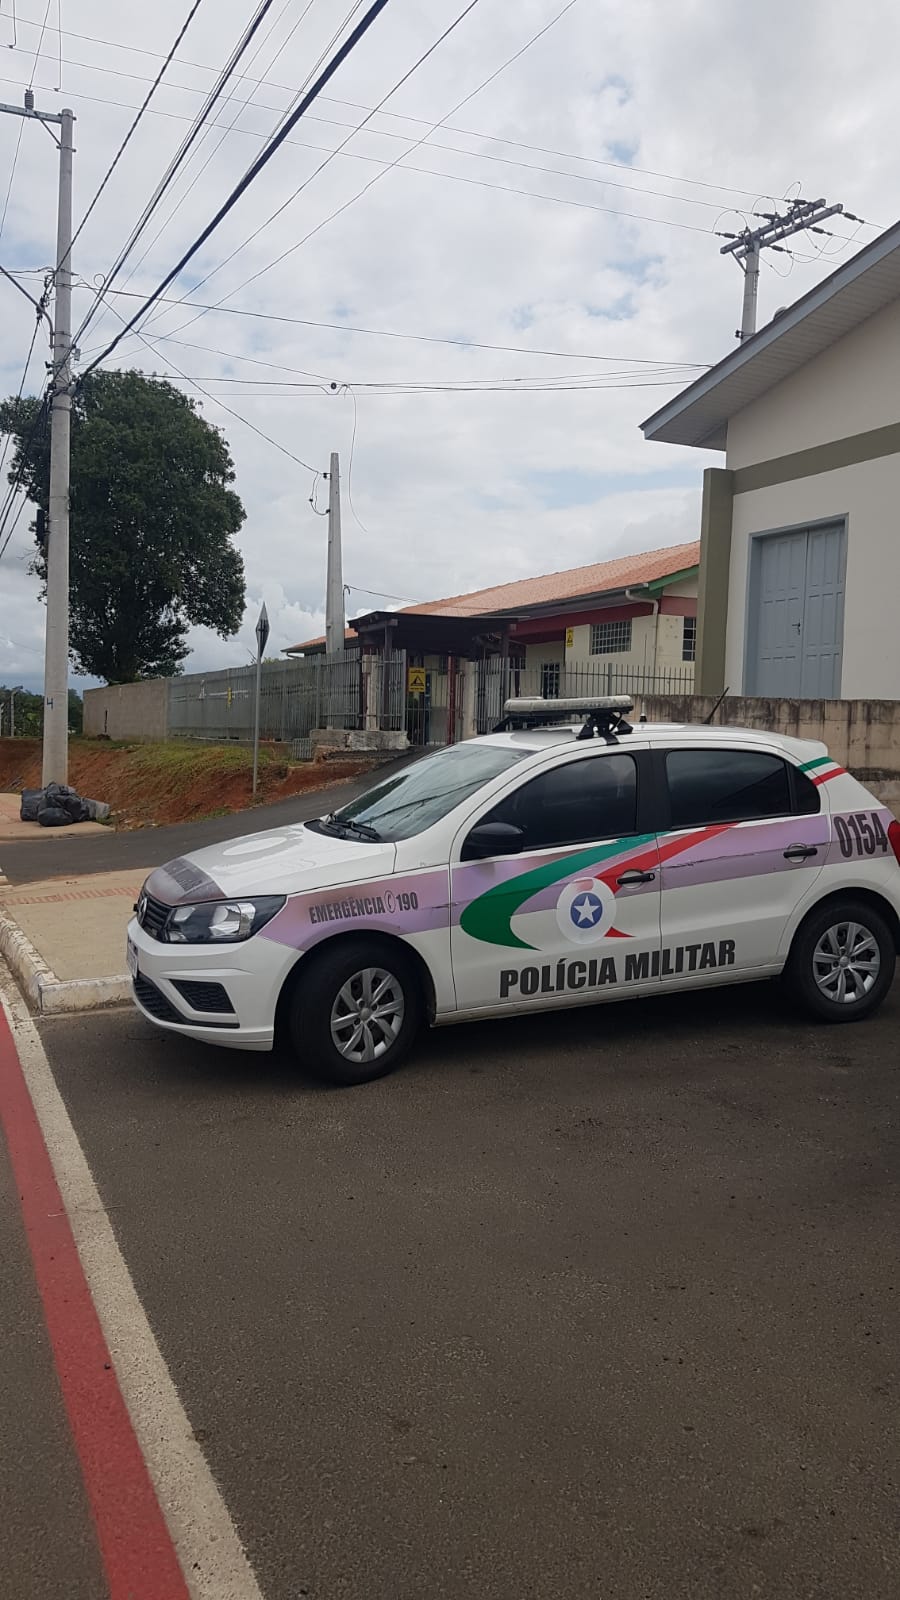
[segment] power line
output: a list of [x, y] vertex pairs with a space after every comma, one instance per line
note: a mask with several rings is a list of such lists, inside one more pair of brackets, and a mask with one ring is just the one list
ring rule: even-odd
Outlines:
[[70, 246], [70, 252], [95, 208], [145, 113], [152, 98], [160, 84], [203, 0], [193, 0], [191, 7], [142, 104], [136, 114], [82, 218], [75, 231]]
[[[209, 223], [126, 326], [115, 338], [104, 353], [105, 358], [152, 305], [195, 255], [276, 152], [292, 127], [300, 120], [309, 104], [313, 102], [341, 64], [352, 52], [387, 4], [389, 0], [373, 0], [372, 4], [280, 130], [267, 145], [248, 169]], [[91, 365], [96, 366], [101, 358], [97, 358]]]
[[[611, 362], [657, 366], [661, 363], [656, 359], [615, 356], [590, 352], [576, 352], [508, 345], [470, 339], [423, 335], [387, 329], [373, 329], [341, 322], [334, 322], [252, 310], [245, 307], [220, 306], [175, 298], [160, 296], [157, 303], [219, 312], [223, 315], [269, 321], [282, 324], [320, 328], [348, 333], [443, 345], [465, 349], [475, 349], [583, 361]], [[708, 368], [709, 363], [671, 363], [666, 365], [687, 369]], [[145, 298], [140, 291], [112, 290], [113, 295], [141, 299]], [[174, 335], [154, 334], [157, 339], [174, 339]]]
[[[221, 262], [194, 286], [195, 291], [219, 272], [282, 214], [360, 131], [371, 117], [396, 93], [447, 38], [474, 8], [479, 0], [468, 0], [468, 3], [447, 28], [389, 90], [374, 109], [335, 149], [329, 149], [325, 159], [293, 192], [282, 204], [278, 207]], [[312, 235], [307, 235], [269, 266], [261, 269], [223, 298], [228, 299], [252, 282], [305, 242]], [[194, 317], [174, 332], [200, 319]], [[568, 5], [574, 4], [576, 0], [568, 0]], [[331, 220], [330, 216], [320, 226]]]
[[[17, 167], [26, 119], [22, 118], [19, 123], [12, 163], [3, 206], [2, 215], [0, 215], [0, 238], [2, 238], [12, 189]], [[52, 0], [47, 0], [47, 2], [37, 48], [35, 52], [28, 84], [28, 90], [32, 87], [45, 36]]]
[[[207, 121], [206, 128], [200, 143], [204, 142], [213, 130], [221, 130], [220, 136], [169, 214], [146, 246], [143, 253], [131, 268], [124, 282], [130, 282], [168, 225], [179, 212], [229, 134], [233, 130], [244, 108], [252, 103], [252, 99], [239, 102], [233, 94], [229, 94], [224, 101], [226, 105], [235, 104], [235, 111], [228, 126]], [[298, 30], [316, 0], [308, 0], [303, 10], [293, 24], [270, 62], [270, 68], [274, 65]], [[250, 64], [254, 63], [291, 4], [293, 0], [285, 0], [281, 10], [250, 59]], [[238, 80], [245, 75], [236, 74]]]
[[[320, 470], [300, 458], [241, 414], [235, 411], [220, 399], [212, 394], [197, 380], [190, 377], [178, 368], [175, 363], [171, 362], [177, 377], [195, 388], [209, 400], [247, 427], [261, 438], [297, 464], [317, 477]], [[149, 351], [161, 362], [165, 359], [143, 332], [138, 331], [137, 336]], [[168, 381], [172, 375], [163, 373], [161, 376]], [[114, 307], [114, 315], [120, 316]]]
[[[656, 169], [648, 169], [624, 162], [617, 162], [536, 145], [531, 143], [446, 124], [447, 131], [548, 155], [703, 188], [718, 190], [748, 198], [758, 197], [762, 191], [675, 175]], [[66, 37], [157, 59], [162, 59], [160, 52], [118, 41], [107, 40], [70, 30], [63, 30]], [[69, 64], [87, 70], [141, 82], [151, 82], [146, 75], [129, 73], [99, 64], [71, 60]], [[292, 92], [290, 86], [278, 83], [266, 77], [254, 78], [248, 73], [236, 74], [239, 81], [285, 93]], [[373, 109], [361, 103], [323, 95], [321, 102], [371, 114]], [[380, 111], [383, 117], [430, 127], [429, 119], [394, 112]], [[218, 70], [206, 63], [183, 60], [181, 65], [200, 71], [214, 73]], [[371, 129], [381, 137], [402, 138], [412, 142], [411, 136], [380, 129]], [[307, 120], [346, 128], [349, 124], [322, 117], [312, 117]], [[192, 85], [180, 84], [170, 86], [182, 93], [203, 94]], [[253, 98], [240, 103], [245, 107], [254, 104]], [[16, 52], [29, 55], [34, 53], [23, 48]], [[38, 27], [37, 23], [27, 22], [27, 26]], [[122, 104], [118, 102], [101, 101], [110, 104]], [[157, 115], [173, 115], [158, 111]], [[262, 106], [258, 109], [276, 109]], [[480, 152], [469, 152], [474, 156]]]
[[208, 120], [237, 66], [275, 0], [260, 0], [255, 14], [233, 48], [231, 54], [206, 98], [204, 104], [163, 174], [124, 246], [120, 251], [112, 267], [106, 275], [102, 286], [76, 333], [76, 343], [96, 314], [108, 289], [118, 275], [137, 243], [189, 155], [204, 127], [209, 132]]
[[[404, 170], [449, 182], [454, 182], [489, 188], [493, 188], [497, 191], [524, 197], [577, 208], [593, 210], [620, 217], [627, 220], [636, 220], [658, 225], [678, 228], [689, 231], [708, 232], [709, 230], [668, 218], [597, 206], [567, 197], [556, 196], [526, 189], [504, 185], [491, 185], [485, 180], [479, 180], [459, 174], [443, 172], [406, 161]], [[303, 140], [291, 139], [286, 142], [294, 147], [320, 151], [330, 156], [341, 154], [344, 158], [383, 166], [387, 169], [398, 164], [397, 162], [388, 162], [379, 157], [371, 156], [343, 148], [347, 141], [335, 149]], [[698, 202], [686, 196], [650, 190], [642, 186], [616, 183], [609, 180], [607, 185], [639, 194], [647, 194], [677, 202], [693, 204], [701, 204], [717, 210], [720, 216], [732, 208], [724, 208], [713, 202]], [[109, 105], [120, 109], [133, 110], [138, 109], [129, 103], [111, 100], [104, 97], [86, 95], [67, 91], [69, 98], [77, 101], [81, 100], [88, 103]], [[529, 163], [511, 161], [507, 164], [519, 166], [526, 170], [544, 171], [576, 181], [592, 181], [603, 183], [602, 179], [590, 180], [577, 173], [557, 173], [556, 169], [542, 168]], [[436, 144], [428, 148], [445, 151], [474, 159], [485, 159], [495, 161], [504, 159], [485, 155], [481, 152], [467, 151], [461, 150], [456, 147], [442, 144]], [[151, 107], [149, 114], [161, 116], [195, 125], [195, 119], [176, 113], [162, 111]], [[239, 135], [264, 140], [269, 136], [249, 129], [239, 129]], [[229, 125], [213, 122], [208, 125], [214, 129], [224, 128], [226, 132], [233, 131], [234, 124]], [[671, 175], [671, 182], [697, 183], [699, 180], [682, 179]], [[243, 245], [241, 245], [219, 265], [225, 266]], [[567, 159], [588, 161], [594, 159], [571, 155]], [[620, 170], [641, 172], [646, 169], [624, 167]], [[0, 77], [0, 82], [15, 83], [19, 81]], [[353, 133], [359, 132], [363, 124], [354, 126]], [[212, 272], [199, 282], [204, 284], [213, 274]], [[249, 244], [256, 234], [243, 241], [244, 245]], [[314, 177], [321, 170], [321, 166], [310, 176]], [[237, 293], [245, 285], [241, 285], [232, 292]], [[370, 133], [378, 133], [382, 130], [370, 129]], [[291, 196], [285, 204], [289, 204], [295, 196]], [[715, 188], [720, 186], [710, 184], [705, 186]], [[751, 191], [731, 191], [738, 193], [748, 193]], [[275, 109], [258, 106], [257, 109]], [[618, 166], [614, 163], [604, 163], [610, 166]], [[485, 135], [474, 135], [478, 137], [493, 137]], [[865, 225], [877, 227], [874, 223]], [[302, 243], [306, 241], [299, 241], [296, 248]], [[384, 115], [394, 115], [389, 112]], [[532, 148], [527, 145], [522, 148]], [[737, 213], [743, 217], [743, 212]]]

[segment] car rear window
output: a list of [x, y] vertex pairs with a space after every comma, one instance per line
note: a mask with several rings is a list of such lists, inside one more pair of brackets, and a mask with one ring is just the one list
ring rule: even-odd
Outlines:
[[665, 757], [671, 812], [671, 826], [675, 828], [759, 819], [793, 814], [793, 800], [787, 763], [781, 758], [762, 751], [719, 749], [694, 749], [669, 751]]

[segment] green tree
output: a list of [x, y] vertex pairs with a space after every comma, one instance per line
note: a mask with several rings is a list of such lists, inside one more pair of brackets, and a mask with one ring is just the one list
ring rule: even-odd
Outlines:
[[[167, 382], [150, 380], [139, 372], [97, 371], [87, 374], [74, 396], [72, 421], [71, 528], [71, 651], [77, 670], [115, 683], [178, 673], [188, 650], [185, 640], [189, 625], [203, 624], [226, 638], [238, 630], [244, 610], [245, 590], [242, 557], [231, 541], [246, 519], [242, 502], [233, 488], [234, 468], [224, 436], [199, 414], [193, 402]], [[0, 431], [12, 434], [15, 447], [8, 479], [19, 473], [33, 503], [49, 510], [49, 439], [38, 398], [0, 403]], [[32, 569], [46, 580], [45, 554], [39, 550]]]

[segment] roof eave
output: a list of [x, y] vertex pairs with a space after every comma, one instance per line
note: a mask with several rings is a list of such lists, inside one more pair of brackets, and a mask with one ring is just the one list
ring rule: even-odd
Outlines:
[[[900, 247], [900, 223], [896, 223], [781, 314], [739, 345], [707, 372], [640, 424], [645, 439], [723, 451], [726, 447], [728, 417], [744, 407], [747, 401], [731, 408], [711, 422], [708, 411], [692, 418], [692, 409], [751, 362], [795, 331], [803, 322], [878, 265]], [[766, 387], [771, 387], [783, 377], [783, 373]]]

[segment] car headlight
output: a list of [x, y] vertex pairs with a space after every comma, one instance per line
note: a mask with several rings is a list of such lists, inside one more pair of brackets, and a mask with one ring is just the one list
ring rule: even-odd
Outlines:
[[246, 940], [259, 931], [285, 904], [286, 896], [262, 896], [247, 900], [216, 902], [179, 906], [171, 911], [160, 934], [161, 940], [171, 943], [231, 943]]

